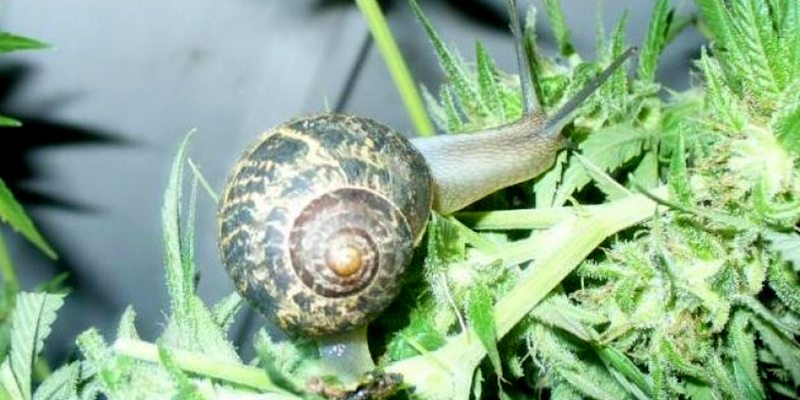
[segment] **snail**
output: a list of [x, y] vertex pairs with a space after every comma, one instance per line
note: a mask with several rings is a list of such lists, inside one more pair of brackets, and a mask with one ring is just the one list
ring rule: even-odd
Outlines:
[[[225, 186], [219, 206], [218, 227], [222, 261], [241, 295], [266, 315], [273, 317], [283, 329], [321, 339], [321, 351], [344, 357], [350, 345], [366, 346], [362, 328], [382, 312], [400, 291], [403, 273], [422, 237], [431, 209], [442, 214], [452, 213], [500, 189], [528, 180], [549, 169], [565, 142], [559, 131], [570, 121], [578, 107], [632, 54], [632, 48], [616, 60], [555, 114], [547, 117], [541, 109], [533, 91], [530, 63], [523, 48], [522, 32], [514, 0], [508, 0], [523, 93], [524, 117], [513, 123], [473, 133], [410, 139], [379, 122], [358, 116], [331, 113], [300, 117], [263, 133], [236, 163]], [[353, 363], [372, 363], [355, 354]]]

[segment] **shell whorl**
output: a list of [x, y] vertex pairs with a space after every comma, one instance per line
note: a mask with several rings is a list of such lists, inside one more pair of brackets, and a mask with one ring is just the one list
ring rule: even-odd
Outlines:
[[403, 272], [410, 261], [414, 243], [421, 237], [431, 204], [431, 177], [423, 158], [407, 140], [386, 126], [369, 119], [339, 114], [323, 114], [295, 120], [264, 133], [236, 164], [228, 180], [219, 208], [219, 237], [223, 264], [242, 295], [265, 314], [275, 316], [278, 323], [285, 329], [310, 335], [322, 335], [349, 330], [369, 322], [389, 304], [399, 291]]

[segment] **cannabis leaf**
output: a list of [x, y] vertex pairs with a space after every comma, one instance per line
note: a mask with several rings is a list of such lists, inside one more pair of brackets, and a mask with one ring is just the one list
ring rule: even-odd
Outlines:
[[38, 231], [32, 221], [22, 207], [16, 200], [1, 178], [0, 178], [0, 221], [7, 223], [14, 229], [20, 233], [39, 248], [44, 253], [49, 257], [53, 259], [57, 257], [55, 252]]
[[18, 294], [12, 322], [13, 326], [10, 352], [0, 367], [0, 382], [12, 399], [21, 399], [28, 400], [32, 398], [32, 371], [44, 346], [44, 342], [51, 332], [51, 326], [55, 322], [57, 310], [63, 305], [63, 295], [54, 294], [22, 292]]

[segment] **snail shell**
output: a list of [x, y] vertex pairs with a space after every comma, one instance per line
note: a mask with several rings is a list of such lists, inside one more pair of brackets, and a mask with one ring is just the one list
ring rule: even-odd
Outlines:
[[341, 114], [323, 114], [297, 119], [264, 133], [236, 164], [231, 173], [220, 201], [218, 224], [222, 261], [241, 295], [267, 315], [273, 315], [285, 330], [316, 336], [346, 331], [368, 323], [382, 311], [399, 293], [403, 272], [411, 259], [414, 245], [420, 240], [431, 209], [432, 183], [428, 167], [423, 157], [407, 139], [386, 126], [370, 119]]

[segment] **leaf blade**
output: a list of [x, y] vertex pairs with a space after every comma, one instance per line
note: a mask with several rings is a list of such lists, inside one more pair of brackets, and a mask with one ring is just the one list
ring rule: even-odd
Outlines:
[[16, 305], [12, 319], [11, 352], [9, 356], [10, 366], [18, 383], [19, 388], [26, 400], [31, 398], [33, 368], [37, 358], [43, 349], [45, 340], [51, 331], [51, 326], [55, 322], [58, 309], [63, 305], [63, 295], [53, 294], [21, 292], [17, 295]]
[[57, 259], [56, 253], [39, 232], [36, 227], [19, 202], [15, 198], [2, 179], [0, 177], [0, 221], [7, 223], [16, 231], [23, 235], [25, 238], [35, 245], [46, 255], [52, 259]]
[[471, 290], [467, 313], [470, 325], [487, 351], [490, 360], [498, 377], [502, 378], [503, 374], [501, 360], [497, 345], [497, 336], [495, 328], [495, 323], [492, 305], [493, 305], [491, 290], [483, 284], [478, 284]]
[[16, 51], [41, 49], [49, 47], [47, 44], [30, 38], [7, 32], [0, 32], [0, 53], [8, 53]]
[[667, 33], [669, 32], [669, 25], [668, 21], [669, 13], [669, 4], [668, 0], [657, 0], [650, 17], [650, 22], [647, 33], [639, 58], [639, 64], [638, 71], [639, 79], [646, 82], [651, 82], [655, 80], [658, 63], [661, 52], [665, 46]]

